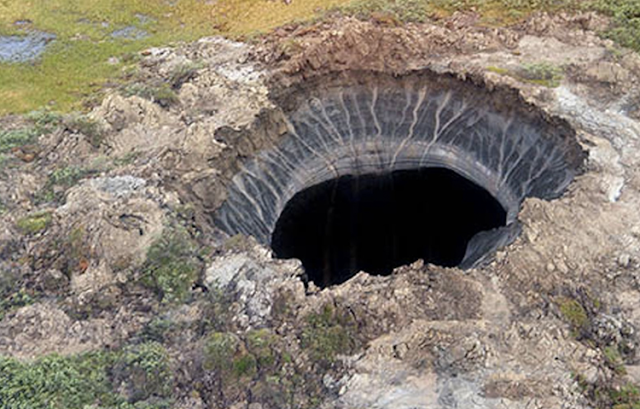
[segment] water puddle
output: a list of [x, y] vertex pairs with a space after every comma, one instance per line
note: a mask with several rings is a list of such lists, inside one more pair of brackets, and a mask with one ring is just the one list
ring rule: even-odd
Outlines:
[[24, 35], [0, 36], [0, 63], [14, 63], [29, 62], [38, 58], [44, 51], [49, 43], [55, 39], [55, 35], [48, 33], [36, 31], [31, 31]]
[[149, 33], [144, 30], [138, 28], [134, 26], [128, 26], [121, 29], [116, 30], [111, 33], [110, 36], [115, 39], [141, 40], [149, 36]]

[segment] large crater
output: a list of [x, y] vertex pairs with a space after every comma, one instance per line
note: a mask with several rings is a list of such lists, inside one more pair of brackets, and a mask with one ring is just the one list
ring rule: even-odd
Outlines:
[[419, 259], [447, 266], [472, 267], [497, 248], [512, 241], [519, 231], [517, 216], [522, 202], [527, 196], [553, 200], [561, 195], [578, 171], [583, 155], [572, 130], [564, 121], [550, 117], [522, 101], [514, 90], [489, 89], [479, 84], [429, 72], [420, 72], [398, 77], [380, 74], [357, 72], [308, 80], [287, 88], [274, 97], [283, 114], [284, 131], [267, 131], [270, 142], [240, 164], [228, 187], [226, 200], [214, 214], [216, 226], [230, 235], [241, 234], [253, 236], [261, 243], [272, 247], [277, 258], [301, 258], [309, 279], [322, 286], [343, 282], [360, 270], [386, 275], [396, 267]]

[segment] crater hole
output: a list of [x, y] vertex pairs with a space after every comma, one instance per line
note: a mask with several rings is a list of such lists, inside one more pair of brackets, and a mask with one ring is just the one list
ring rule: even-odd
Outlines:
[[271, 243], [276, 258], [296, 258], [301, 260], [308, 279], [321, 288], [342, 283], [362, 270], [375, 275], [389, 275], [394, 268], [422, 259], [437, 265], [450, 267], [459, 265], [463, 258], [469, 241], [476, 233], [506, 225], [506, 211], [495, 198], [484, 189], [453, 171], [445, 168], [423, 168], [357, 176], [343, 176], [308, 188], [298, 193], [287, 203], [276, 224]]

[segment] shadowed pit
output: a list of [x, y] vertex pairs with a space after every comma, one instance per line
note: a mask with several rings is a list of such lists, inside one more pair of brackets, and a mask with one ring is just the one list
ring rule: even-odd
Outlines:
[[395, 268], [420, 259], [444, 266], [457, 266], [463, 259], [469, 240], [478, 232], [504, 226], [506, 222], [506, 213], [502, 206], [484, 189], [454, 172], [444, 168], [423, 168], [359, 176], [345, 176], [316, 185], [297, 194], [288, 202], [277, 223], [272, 238], [272, 248], [278, 258], [299, 258], [302, 262], [309, 280], [322, 287], [344, 282], [361, 270], [378, 275], [388, 275]]

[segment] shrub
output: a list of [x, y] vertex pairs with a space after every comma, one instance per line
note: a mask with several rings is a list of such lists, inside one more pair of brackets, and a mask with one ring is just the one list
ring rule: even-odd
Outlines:
[[170, 107], [179, 103], [179, 97], [171, 87], [171, 86], [165, 83], [150, 84], [138, 83], [134, 83], [127, 86], [123, 91], [124, 96], [131, 96], [135, 95], [148, 100], [152, 101], [165, 108]]
[[87, 137], [88, 141], [93, 147], [98, 148], [103, 140], [104, 134], [104, 130], [100, 123], [88, 116], [76, 114], [75, 115], [71, 115], [65, 119], [65, 125], [67, 129], [73, 132], [79, 133]]
[[35, 131], [40, 134], [44, 134], [52, 132], [57, 126], [59, 126], [62, 120], [62, 115], [44, 108], [38, 110], [32, 111], [25, 116], [29, 121], [33, 123]]
[[32, 363], [23, 363], [13, 359], [0, 356], [0, 400], [3, 408], [12, 409], [79, 409], [97, 402], [109, 404], [116, 402], [116, 397], [112, 394], [108, 376], [107, 369], [112, 361], [113, 356], [108, 353], [91, 353], [73, 357], [63, 357], [56, 355], [51, 355], [40, 358]]
[[612, 17], [613, 21], [613, 26], [603, 33], [604, 36], [613, 40], [623, 46], [631, 48], [640, 52], [640, 0], [594, 0], [589, 2], [584, 7], [595, 10]]
[[2, 270], [0, 273], [0, 320], [2, 320], [6, 314], [17, 308], [19, 308], [33, 303], [33, 298], [22, 286], [18, 273], [12, 270]]
[[30, 144], [34, 142], [38, 135], [33, 128], [22, 128], [18, 129], [9, 131], [0, 131], [0, 153], [5, 153], [9, 152], [14, 149]]
[[142, 283], [148, 287], [153, 289], [163, 301], [171, 303], [185, 302], [188, 297], [193, 284], [197, 278], [199, 270], [197, 259], [198, 246], [183, 227], [177, 228], [167, 227], [163, 235], [152, 244], [147, 253], [147, 260], [143, 268]]
[[563, 77], [563, 73], [562, 69], [546, 62], [542, 62], [540, 63], [524, 64], [519, 74], [520, 77], [526, 81], [549, 87], [558, 87]]
[[86, 169], [75, 166], [67, 166], [55, 170], [51, 173], [45, 185], [41, 191], [37, 193], [35, 199], [37, 203], [61, 202], [65, 193], [68, 189], [76, 184], [82, 179], [93, 173]]
[[257, 368], [257, 360], [255, 356], [247, 351], [239, 338], [232, 333], [224, 332], [218, 332], [209, 335], [205, 343], [203, 363], [203, 369], [216, 372], [222, 381], [236, 380], [243, 377], [252, 377], [256, 374]]
[[322, 365], [328, 365], [334, 362], [337, 355], [341, 353], [348, 354], [353, 352], [358, 345], [358, 341], [355, 337], [351, 329], [353, 324], [347, 316], [336, 312], [332, 306], [327, 304], [320, 313], [313, 313], [306, 317], [306, 323], [301, 336], [301, 343], [302, 347], [308, 350], [311, 359], [318, 362]]
[[169, 355], [163, 345], [157, 342], [149, 342], [129, 347], [120, 356], [116, 365], [116, 378], [125, 383], [129, 391], [130, 401], [134, 402], [148, 399], [153, 396], [158, 397], [168, 397], [171, 393], [173, 389], [173, 377], [170, 365]]
[[172, 70], [169, 75], [169, 83], [171, 84], [171, 88], [175, 90], [179, 89], [183, 84], [192, 80], [196, 77], [198, 72], [204, 65], [196, 63], [190, 62], [183, 64], [179, 65]]

